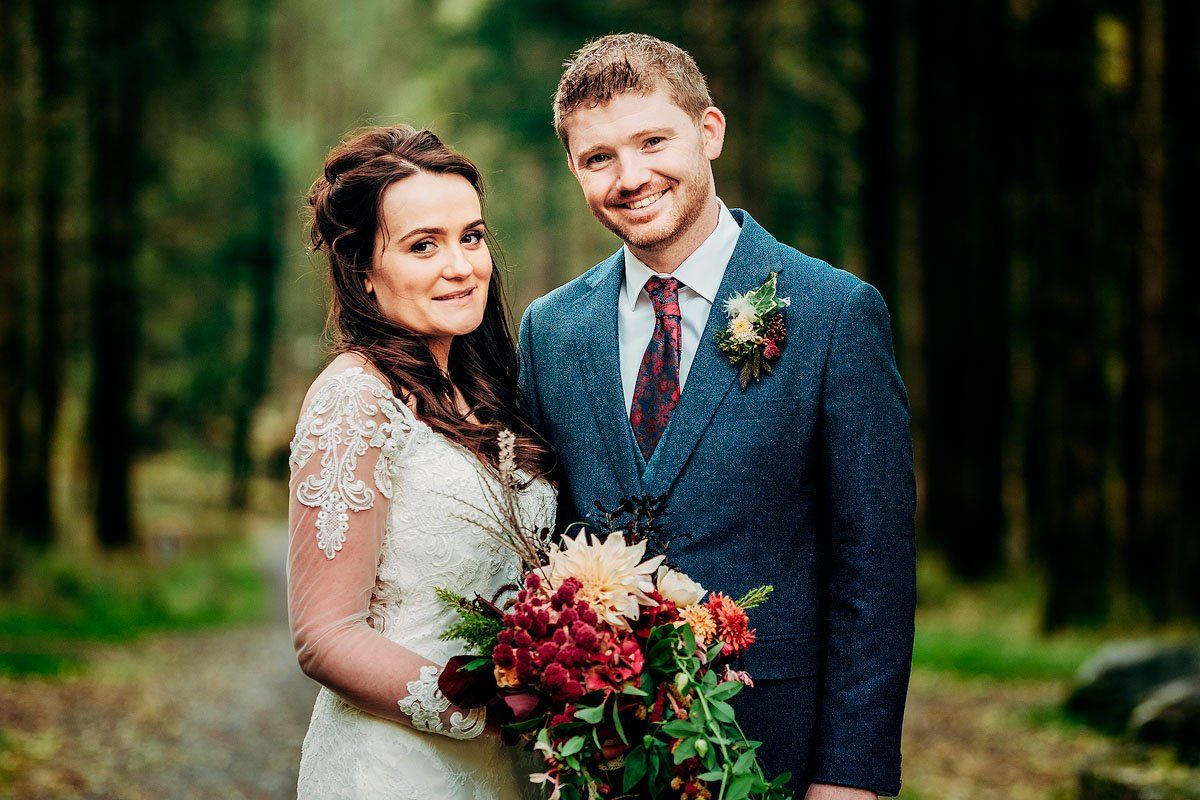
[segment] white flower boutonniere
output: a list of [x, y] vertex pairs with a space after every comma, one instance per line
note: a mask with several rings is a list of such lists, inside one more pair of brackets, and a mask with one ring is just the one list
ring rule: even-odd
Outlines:
[[734, 366], [740, 367], [739, 386], [744, 390], [752, 380], [758, 380], [763, 372], [770, 373], [781, 354], [788, 335], [780, 311], [790, 305], [790, 298], [780, 298], [777, 294], [777, 272], [771, 272], [767, 281], [757, 288], [745, 294], [736, 293], [725, 300], [724, 307], [730, 321], [725, 329], [716, 334], [718, 347]]

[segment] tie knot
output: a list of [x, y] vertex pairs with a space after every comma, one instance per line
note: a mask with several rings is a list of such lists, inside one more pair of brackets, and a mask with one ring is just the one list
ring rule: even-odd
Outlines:
[[653, 276], [647, 282], [645, 288], [652, 302], [656, 316], [668, 316], [681, 317], [681, 313], [678, 300], [678, 293], [681, 283], [673, 277], [663, 277]]

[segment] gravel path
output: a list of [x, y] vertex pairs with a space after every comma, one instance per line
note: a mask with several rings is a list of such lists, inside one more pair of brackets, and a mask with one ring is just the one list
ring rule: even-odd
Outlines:
[[[294, 797], [299, 751], [316, 688], [297, 668], [282, 609], [281, 538], [264, 539], [264, 563], [270, 564], [279, 602], [270, 621], [253, 627], [157, 637], [118, 647], [95, 647], [88, 651], [89, 668], [84, 675], [58, 680], [0, 680], [0, 799], [105, 798], [160, 800], [214, 798], [225, 800]], [[1062, 695], [1059, 684], [991, 684], [922, 673], [914, 675], [906, 720], [903, 800], [1041, 800], [1070, 798], [1077, 767], [1105, 747], [1103, 739], [1087, 732], [1036, 722], [1038, 711], [1052, 707]]]
[[276, 605], [269, 622], [249, 627], [155, 637], [119, 647], [95, 647], [87, 649], [88, 671], [80, 676], [54, 680], [0, 680], [0, 734], [7, 732], [7, 746], [0, 746], [0, 799], [27, 800], [46, 798], [120, 798], [124, 800], [224, 798], [231, 800], [294, 797], [299, 751], [317, 687], [298, 670], [286, 626], [283, 604], [283, 539], [278, 535], [263, 539], [264, 564], [269, 564]]

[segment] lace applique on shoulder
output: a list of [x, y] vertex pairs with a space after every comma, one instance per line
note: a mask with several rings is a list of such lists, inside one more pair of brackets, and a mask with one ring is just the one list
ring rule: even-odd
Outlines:
[[406, 684], [409, 695], [398, 702], [400, 710], [410, 717], [415, 728], [423, 731], [442, 734], [454, 739], [469, 739], [478, 737], [484, 730], [486, 722], [486, 712], [484, 708], [471, 709], [466, 714], [456, 711], [451, 714], [449, 731], [442, 723], [441, 716], [451, 705], [438, 687], [439, 668], [431, 665], [421, 666], [419, 678]]
[[371, 509], [376, 492], [355, 474], [358, 461], [372, 446], [381, 449], [373, 477], [377, 490], [390, 500], [392, 491], [392, 471], [413, 431], [414, 418], [410, 409], [398, 401], [382, 380], [354, 366], [338, 374], [318, 389], [297, 424], [289, 461], [293, 474], [304, 467], [316, 452], [321, 452], [321, 473], [308, 475], [296, 489], [297, 500], [308, 506], [320, 509], [316, 518], [317, 544], [328, 559], [333, 559], [346, 540], [350, 512]]

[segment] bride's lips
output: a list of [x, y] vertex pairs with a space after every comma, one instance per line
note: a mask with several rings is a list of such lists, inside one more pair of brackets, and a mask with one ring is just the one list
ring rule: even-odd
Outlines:
[[467, 300], [474, 294], [475, 286], [461, 290], [434, 297], [433, 300], [440, 302], [453, 302], [457, 301], [461, 302]]

